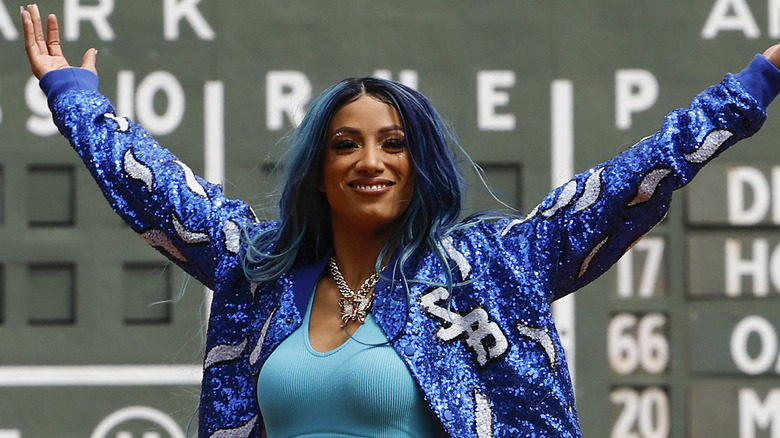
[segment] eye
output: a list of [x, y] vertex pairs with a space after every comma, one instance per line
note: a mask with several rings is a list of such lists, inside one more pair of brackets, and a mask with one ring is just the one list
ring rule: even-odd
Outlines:
[[333, 149], [337, 151], [344, 151], [361, 147], [359, 144], [352, 140], [341, 140], [343, 141], [338, 141], [334, 143], [329, 146]]
[[407, 148], [407, 144], [404, 139], [396, 138], [390, 138], [385, 141], [381, 146], [382, 149], [392, 153], [393, 152], [400, 152]]

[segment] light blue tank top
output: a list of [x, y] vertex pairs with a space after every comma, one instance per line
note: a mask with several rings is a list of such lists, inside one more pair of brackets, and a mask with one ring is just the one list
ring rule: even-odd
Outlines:
[[370, 314], [352, 337], [334, 350], [324, 353], [318, 352], [311, 347], [308, 331], [312, 303], [310, 299], [302, 325], [281, 343], [272, 353], [262, 367], [258, 380], [258, 399], [268, 438], [305, 437], [435, 437], [438, 426], [436, 418], [425, 402], [423, 395], [404, 363], [389, 344], [383, 344], [389, 341]]

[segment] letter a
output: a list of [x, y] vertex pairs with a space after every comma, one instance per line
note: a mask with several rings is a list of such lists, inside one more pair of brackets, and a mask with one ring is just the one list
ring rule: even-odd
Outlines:
[[[703, 28], [701, 34], [702, 39], [712, 39], [716, 37], [719, 31], [726, 30], [742, 31], [747, 38], [754, 39], [760, 37], [760, 31], [756, 22], [750, 9], [744, 0], [717, 0], [711, 11]], [[734, 15], [729, 15], [730, 10], [734, 10]]]

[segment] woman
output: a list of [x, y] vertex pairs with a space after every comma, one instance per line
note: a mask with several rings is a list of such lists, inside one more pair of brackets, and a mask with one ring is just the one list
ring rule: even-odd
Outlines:
[[688, 108], [671, 113], [660, 131], [619, 156], [580, 175], [552, 193], [525, 219], [476, 217], [459, 223], [461, 180], [450, 151], [452, 144], [438, 115], [422, 95], [397, 83], [369, 78], [346, 80], [330, 88], [313, 102], [289, 149], [286, 165], [287, 176], [280, 205], [280, 221], [259, 223], [245, 203], [224, 198], [219, 187], [205, 183], [133, 122], [116, 115], [108, 100], [97, 92], [96, 51], [86, 51], [81, 68], [71, 68], [60, 50], [56, 17], [49, 15], [47, 38], [36, 8], [22, 11], [27, 52], [34, 74], [40, 78], [58, 127], [80, 155], [113, 207], [143, 238], [215, 292], [209, 324], [200, 412], [200, 437], [313, 436], [580, 436], [567, 366], [550, 312], [550, 303], [597, 278], [666, 214], [672, 191], [688, 183], [703, 165], [735, 142], [756, 132], [765, 119], [765, 109], [780, 89], [780, 55], [774, 45], [745, 69], [699, 95]]

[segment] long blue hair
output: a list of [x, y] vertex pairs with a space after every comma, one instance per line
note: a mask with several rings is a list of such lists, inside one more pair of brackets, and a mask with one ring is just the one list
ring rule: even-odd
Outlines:
[[[404, 281], [403, 266], [413, 257], [432, 251], [445, 266], [445, 273], [451, 272], [440, 242], [445, 235], [457, 226], [461, 212], [464, 181], [456, 163], [455, 152], [463, 152], [454, 136], [427, 98], [415, 90], [400, 83], [373, 77], [346, 79], [328, 88], [312, 102], [302, 122], [291, 138], [290, 144], [281, 163], [283, 175], [278, 226], [262, 229], [257, 225], [245, 229], [246, 250], [242, 260], [245, 273], [250, 280], [258, 282], [272, 281], [295, 267], [316, 262], [332, 250], [332, 236], [329, 205], [320, 187], [327, 131], [333, 115], [345, 105], [367, 95], [393, 106], [398, 111], [406, 137], [408, 153], [416, 175], [412, 198], [393, 236], [380, 253], [376, 263], [377, 269], [388, 254], [397, 251], [397, 263]], [[452, 278], [448, 275], [447, 286], [452, 287]]]

